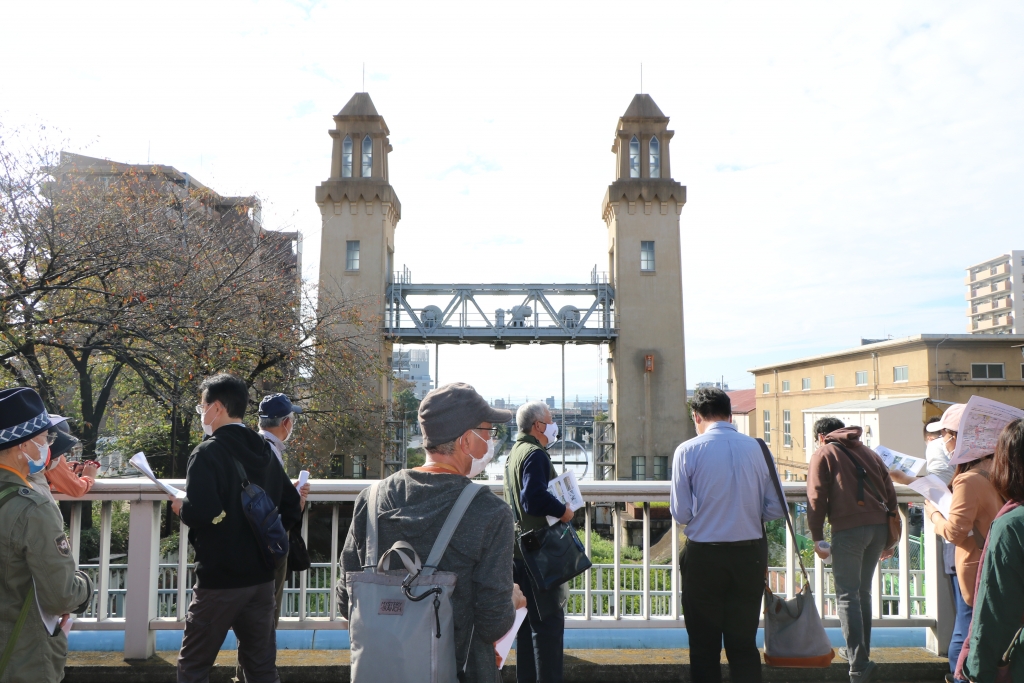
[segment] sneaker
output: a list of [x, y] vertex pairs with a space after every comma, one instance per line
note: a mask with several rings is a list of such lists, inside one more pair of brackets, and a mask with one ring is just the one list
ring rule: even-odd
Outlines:
[[869, 661], [866, 667], [860, 672], [855, 673], [853, 672], [850, 673], [850, 683], [868, 683], [874, 676], [876, 668], [876, 663]]
[[838, 657], [844, 660], [849, 661], [847, 654], [848, 654], [846, 646], [837, 648], [837, 653]]
[[955, 678], [953, 674], [951, 673], [947, 673], [944, 678], [945, 682], [946, 683], [955, 683]]

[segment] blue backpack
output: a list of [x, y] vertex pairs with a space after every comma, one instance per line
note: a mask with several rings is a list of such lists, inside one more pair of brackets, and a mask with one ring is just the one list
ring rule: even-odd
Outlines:
[[260, 486], [250, 483], [244, 468], [232, 453], [232, 458], [242, 483], [241, 500], [243, 512], [248, 520], [259, 545], [265, 564], [272, 569], [287, 557], [289, 549], [288, 535], [283, 526], [278, 508], [267, 494]]

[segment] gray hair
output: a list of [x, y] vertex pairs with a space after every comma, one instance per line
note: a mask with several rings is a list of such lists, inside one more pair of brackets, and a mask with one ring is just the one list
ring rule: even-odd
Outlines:
[[516, 415], [516, 423], [518, 428], [521, 433], [528, 433], [532, 428], [534, 423], [541, 420], [544, 416], [546, 412], [550, 412], [549, 406], [542, 401], [531, 401], [518, 407]]
[[259, 417], [259, 426], [261, 429], [274, 428], [281, 426], [284, 420], [289, 418], [293, 418], [294, 413], [289, 413], [289, 414], [275, 418], [265, 417]]
[[457, 439], [430, 447], [425, 449], [428, 453], [446, 456], [451, 456], [454, 452]]

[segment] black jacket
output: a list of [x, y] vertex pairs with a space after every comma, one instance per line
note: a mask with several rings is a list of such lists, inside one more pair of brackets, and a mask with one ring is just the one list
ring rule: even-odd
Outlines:
[[[278, 507], [285, 530], [293, 528], [301, 518], [299, 495], [267, 442], [256, 432], [241, 424], [224, 425], [194, 449], [188, 462], [185, 497], [181, 510], [181, 518], [189, 528], [188, 538], [196, 553], [196, 587], [218, 589], [247, 587], [274, 580], [274, 571], [266, 566], [255, 536], [242, 510], [241, 498], [242, 484], [233, 460], [237, 458], [242, 463], [250, 482], [261, 487]], [[222, 512], [225, 517], [216, 521]]]

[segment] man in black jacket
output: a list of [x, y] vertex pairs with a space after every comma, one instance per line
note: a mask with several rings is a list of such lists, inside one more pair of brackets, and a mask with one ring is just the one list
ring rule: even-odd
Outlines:
[[178, 682], [205, 682], [229, 628], [233, 629], [238, 642], [238, 655], [247, 683], [278, 683], [274, 621], [274, 567], [267, 566], [256, 537], [243, 512], [241, 500], [242, 483], [234, 461], [241, 463], [250, 483], [260, 486], [278, 507], [285, 530], [290, 528], [301, 518], [299, 496], [265, 439], [242, 423], [248, 400], [248, 389], [243, 381], [225, 373], [207, 378], [200, 386], [201, 403], [196, 406], [207, 438], [194, 449], [188, 461], [185, 499], [174, 501], [172, 506], [189, 528], [189, 541], [196, 553], [195, 582], [177, 665]]

